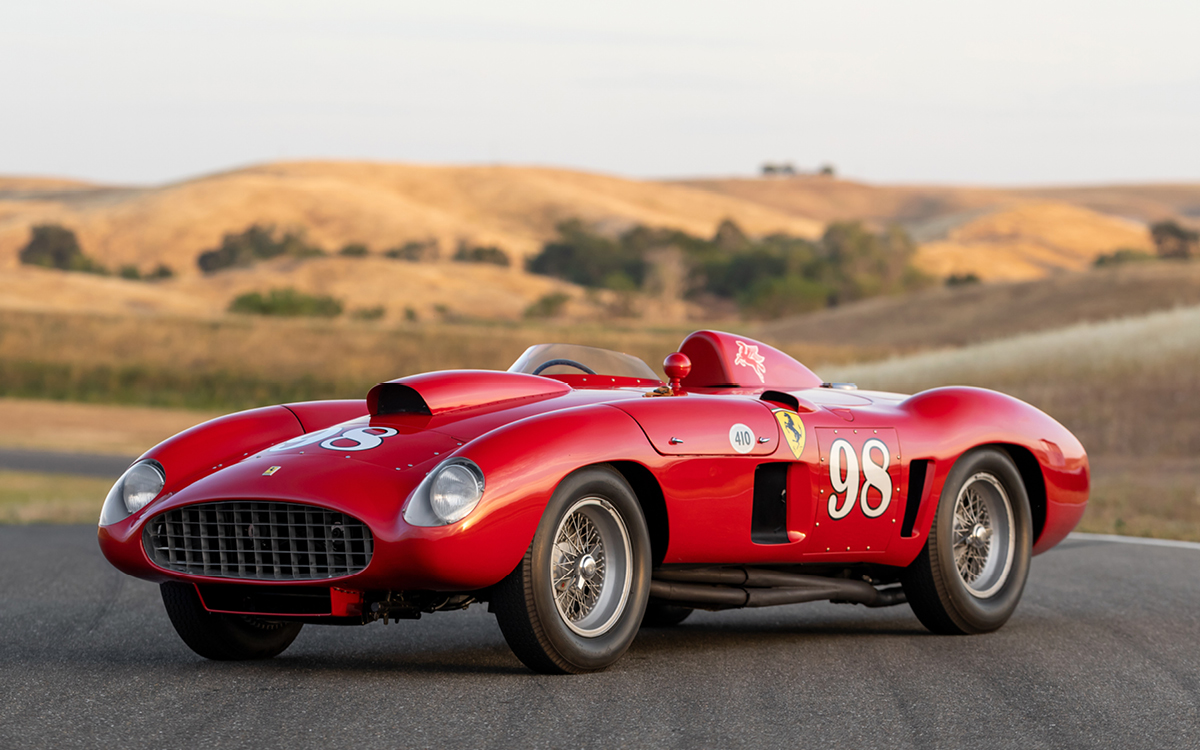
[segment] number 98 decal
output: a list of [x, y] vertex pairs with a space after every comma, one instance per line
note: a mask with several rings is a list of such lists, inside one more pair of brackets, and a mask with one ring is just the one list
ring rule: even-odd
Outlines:
[[876, 437], [864, 442], [861, 455], [861, 477], [860, 472], [860, 459], [851, 443], [844, 439], [836, 439], [831, 446], [829, 458], [830, 482], [833, 489], [828, 501], [829, 517], [835, 520], [845, 518], [857, 503], [864, 515], [869, 518], [876, 518], [882, 515], [890, 505], [893, 489], [891, 477], [888, 473], [890, 462], [890, 450], [884, 442]]

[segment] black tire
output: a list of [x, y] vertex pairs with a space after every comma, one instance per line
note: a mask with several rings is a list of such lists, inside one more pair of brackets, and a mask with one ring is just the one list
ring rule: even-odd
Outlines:
[[204, 608], [193, 585], [175, 582], [167, 582], [160, 585], [160, 591], [169, 618], [176, 631], [188, 647], [204, 658], [221, 661], [251, 660], [272, 658], [285, 650], [297, 638], [303, 623], [273, 621], [257, 617], [209, 612]]
[[[651, 551], [648, 528], [636, 496], [624, 478], [611, 467], [599, 466], [579, 470], [562, 481], [553, 493], [526, 554], [514, 570], [493, 588], [491, 606], [507, 642], [517, 657], [533, 671], [550, 674], [583, 673], [603, 670], [617, 661], [633, 642], [641, 623], [648, 598], [651, 569]], [[570, 541], [572, 531], [591, 534], [588, 523], [601, 543], [578, 549]], [[557, 590], [554, 584], [555, 572], [562, 573]], [[582, 600], [596, 596], [590, 608]], [[590, 573], [585, 573], [588, 557], [592, 558]], [[564, 543], [556, 546], [555, 539], [563, 535]]]
[[668, 602], [653, 599], [648, 602], [641, 624], [642, 628], [664, 628], [676, 626], [684, 621], [694, 612], [693, 608], [675, 605]]
[[[981, 448], [960, 456], [947, 477], [925, 547], [903, 575], [902, 585], [913, 612], [930, 631], [940, 634], [977, 634], [993, 631], [1005, 624], [1019, 603], [1029, 573], [1032, 542], [1032, 528], [1029, 498], [1018, 470], [1008, 454], [996, 448]], [[959, 515], [956, 535], [956, 511]]]

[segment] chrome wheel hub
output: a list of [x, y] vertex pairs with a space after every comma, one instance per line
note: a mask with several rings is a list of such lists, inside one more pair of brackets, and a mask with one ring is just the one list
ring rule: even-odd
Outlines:
[[564, 623], [574, 632], [585, 637], [595, 637], [609, 631], [625, 608], [632, 582], [632, 558], [628, 532], [618, 511], [606, 500], [595, 496], [578, 500], [564, 515], [555, 534], [550, 563], [550, 579], [556, 608]]
[[987, 598], [995, 594], [1004, 584], [1010, 571], [1015, 551], [1014, 521], [1010, 502], [1004, 487], [993, 474], [982, 472], [973, 476], [963, 485], [956, 500], [953, 525], [953, 548], [955, 567], [960, 578], [970, 593], [979, 598]]

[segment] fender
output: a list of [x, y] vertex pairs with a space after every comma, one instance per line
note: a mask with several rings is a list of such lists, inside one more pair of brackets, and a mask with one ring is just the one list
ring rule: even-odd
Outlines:
[[[1044, 512], [1042, 527], [1035, 538], [1034, 555], [1056, 545], [1076, 525], [1084, 510], [1089, 492], [1089, 465], [1084, 447], [1065, 427], [1035, 407], [1005, 394], [981, 388], [955, 386], [927, 390], [905, 400], [898, 408], [914, 417], [915, 429], [907, 430], [903, 436], [904, 448], [911, 458], [932, 458], [935, 464], [935, 471], [927, 502], [921, 508], [916, 527], [928, 530], [946, 478], [955, 460], [969, 449], [986, 445], [996, 445], [1008, 449], [1020, 468], [1021, 456], [1012, 447], [1022, 449], [1035, 459], [1045, 489], [1044, 508], [1034, 507], [1035, 517]], [[1035, 496], [1036, 487], [1029, 487], [1031, 506], [1044, 500]], [[936, 423], [937, 430], [922, 429], [922, 424]]]
[[461, 522], [441, 527], [404, 527], [399, 535], [404, 538], [412, 578], [406, 585], [437, 590], [469, 590], [486, 588], [499, 582], [515, 568], [527, 550], [555, 487], [570, 473], [585, 466], [616, 461], [632, 461], [646, 466], [657, 455], [639, 426], [628, 414], [604, 403], [528, 417], [485, 434], [452, 454], [472, 459], [484, 473], [486, 489], [479, 506]]

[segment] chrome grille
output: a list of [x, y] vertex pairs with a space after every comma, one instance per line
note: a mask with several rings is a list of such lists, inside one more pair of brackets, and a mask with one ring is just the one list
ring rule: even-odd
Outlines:
[[179, 573], [236, 579], [285, 581], [328, 579], [357, 573], [368, 567], [373, 551], [373, 537], [365, 524], [343, 513], [302, 504], [262, 501], [227, 501], [174, 508], [154, 517], [146, 524], [143, 534], [143, 544], [149, 558], [158, 566]]

